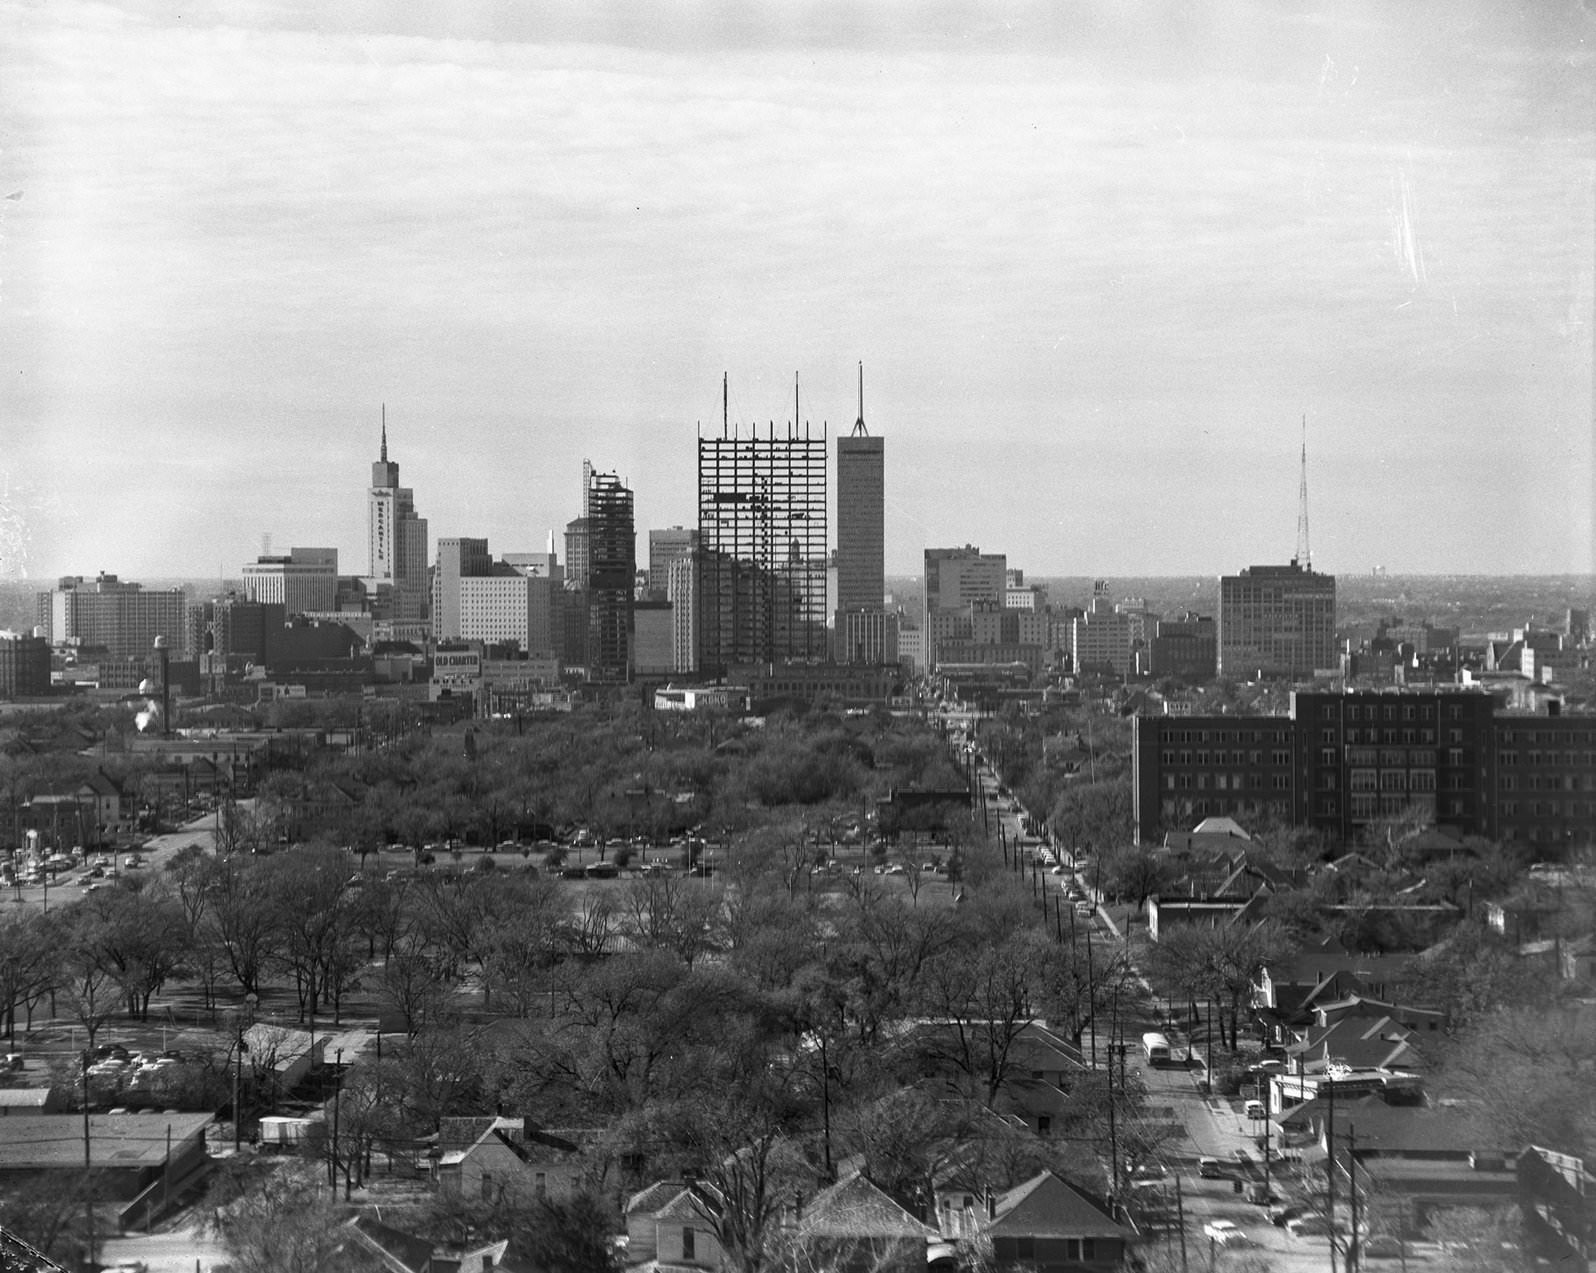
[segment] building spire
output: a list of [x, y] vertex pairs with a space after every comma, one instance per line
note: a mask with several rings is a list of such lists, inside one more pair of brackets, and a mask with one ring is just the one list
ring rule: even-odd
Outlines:
[[1306, 455], [1306, 417], [1304, 413], [1302, 421], [1301, 469], [1299, 489], [1299, 517], [1296, 554], [1293, 564], [1300, 564], [1303, 569], [1311, 571], [1311, 553], [1309, 537], [1309, 514]]
[[388, 458], [387, 449], [385, 412], [385, 402], [381, 406], [381, 437], [380, 462], [387, 462]]
[[862, 359], [859, 364], [859, 414], [852, 431], [852, 436], [869, 436], [864, 419], [864, 401]]

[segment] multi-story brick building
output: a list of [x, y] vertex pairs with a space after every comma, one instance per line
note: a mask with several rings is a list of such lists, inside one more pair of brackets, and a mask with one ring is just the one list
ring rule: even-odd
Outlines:
[[1514, 714], [1501, 711], [1494, 696], [1477, 690], [1441, 687], [1412, 690], [1296, 691], [1287, 716], [1137, 717], [1133, 750], [1135, 818], [1138, 839], [1149, 841], [1208, 816], [1229, 816], [1246, 821], [1268, 816], [1353, 841], [1372, 821], [1411, 813], [1459, 832], [1552, 847], [1588, 844], [1596, 837], [1596, 716]]

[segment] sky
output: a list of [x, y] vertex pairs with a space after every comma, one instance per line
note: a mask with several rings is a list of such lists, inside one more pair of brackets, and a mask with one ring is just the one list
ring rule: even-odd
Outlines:
[[925, 547], [974, 544], [1035, 575], [1214, 575], [1295, 555], [1303, 442], [1307, 442], [1311, 563], [1337, 573], [1561, 573], [1594, 571], [1593, 270], [1596, 242], [1596, 0], [1239, 1], [703, 0], [695, 3], [123, 3], [0, 3], [0, 577], [234, 575], [266, 547], [337, 546], [344, 573], [365, 572], [365, 495], [385, 410], [390, 451], [433, 536], [486, 536], [495, 555], [539, 549], [577, 513], [583, 459], [634, 489], [641, 560], [648, 528], [696, 522], [696, 437], [720, 433], [724, 374], [733, 428], [785, 431], [794, 417], [833, 438], [853, 427], [863, 363], [867, 428], [886, 439], [888, 574], [919, 574]]

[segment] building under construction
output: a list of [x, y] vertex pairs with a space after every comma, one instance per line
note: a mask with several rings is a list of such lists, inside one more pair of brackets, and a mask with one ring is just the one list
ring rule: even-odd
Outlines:
[[698, 438], [699, 598], [699, 671], [716, 677], [739, 665], [822, 660], [826, 657], [827, 451], [824, 429], [817, 436], [795, 423], [780, 431], [773, 422], [763, 437], [755, 426], [746, 438], [724, 421], [720, 436]]

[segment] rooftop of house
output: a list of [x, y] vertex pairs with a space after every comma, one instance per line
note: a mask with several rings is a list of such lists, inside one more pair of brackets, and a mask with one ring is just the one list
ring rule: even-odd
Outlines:
[[801, 1211], [797, 1229], [806, 1236], [834, 1237], [903, 1238], [929, 1241], [939, 1236], [939, 1231], [921, 1222], [861, 1172], [854, 1171], [816, 1195]]
[[996, 1198], [986, 1230], [995, 1236], [1060, 1237], [1132, 1237], [1133, 1231], [1113, 1219], [1105, 1205], [1054, 1172], [1047, 1171], [1024, 1182]]

